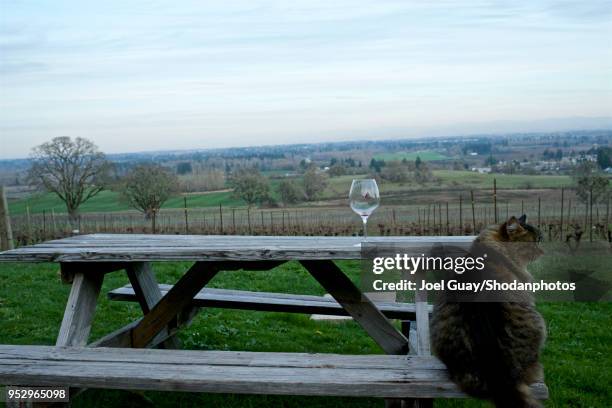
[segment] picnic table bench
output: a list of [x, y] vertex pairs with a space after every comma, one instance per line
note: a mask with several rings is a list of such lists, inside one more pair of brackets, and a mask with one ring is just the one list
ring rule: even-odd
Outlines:
[[[55, 347], [0, 345], [0, 384], [37, 386], [42, 385], [119, 389], [291, 395], [360, 396], [385, 398], [388, 406], [429, 406], [433, 398], [457, 398], [465, 396], [449, 378], [445, 367], [429, 352], [429, 314], [431, 309], [424, 291], [416, 291], [415, 303], [373, 302], [361, 292], [333, 261], [339, 260], [362, 259], [360, 237], [283, 237], [92, 234], [56, 240], [0, 253], [0, 262], [59, 262], [63, 280], [73, 283]], [[350, 315], [381, 348], [387, 355], [355, 355], [177, 350], [178, 344], [174, 335], [180, 328], [186, 326], [202, 307], [237, 308], [251, 310]], [[334, 299], [313, 296], [203, 288], [219, 271], [270, 270], [287, 261], [298, 261]], [[126, 270], [131, 284], [111, 291], [110, 299], [139, 302], [144, 316], [93, 342], [88, 340], [98, 297], [105, 273]], [[372, 237], [369, 242], [396, 243], [422, 250], [447, 243], [468, 249], [474, 237]], [[153, 272], [152, 262], [193, 261], [192, 265], [174, 285], [159, 285]], [[416, 319], [416, 328], [411, 332], [398, 330], [388, 319]], [[537, 397], [546, 399], [548, 391], [543, 382], [531, 385]]]

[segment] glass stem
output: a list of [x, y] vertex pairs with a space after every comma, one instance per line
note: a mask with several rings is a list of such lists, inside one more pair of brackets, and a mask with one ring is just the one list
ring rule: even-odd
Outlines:
[[363, 225], [363, 234], [364, 240], [367, 239], [367, 217], [362, 217]]

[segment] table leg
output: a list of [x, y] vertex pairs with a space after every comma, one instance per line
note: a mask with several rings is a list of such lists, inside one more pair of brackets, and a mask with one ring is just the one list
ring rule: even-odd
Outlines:
[[[409, 352], [409, 340], [393, 326], [390, 322], [375, 306], [332, 261], [301, 261], [301, 263], [309, 272], [364, 329], [387, 354], [405, 355]], [[406, 406], [403, 399], [385, 399], [385, 408], [401, 408]]]
[[100, 273], [93, 273], [89, 274], [80, 272], [74, 275], [70, 293], [56, 343], [57, 346], [86, 346], [90, 332], [93, 318], [104, 275]]
[[[56, 346], [74, 346], [78, 347], [86, 345], [88, 340], [98, 298], [104, 277], [104, 273], [92, 272], [88, 273], [78, 272], [72, 276], [72, 284], [58, 336], [56, 342]], [[57, 403], [53, 404], [45, 403], [37, 403], [33, 405], [38, 408], [47, 407], [64, 407], [69, 406], [69, 403]], [[83, 390], [71, 388], [69, 393], [74, 396]], [[87, 268], [86, 263], [81, 266]]]
[[299, 261], [308, 271], [328, 292], [379, 345], [387, 354], [403, 355], [408, 353], [409, 349], [408, 341], [375, 306], [332, 261], [310, 261]]
[[189, 307], [193, 298], [217, 273], [220, 269], [216, 263], [196, 262], [172, 288], [165, 296], [160, 299], [134, 328], [130, 330], [131, 336], [131, 343], [132, 347], [139, 348], [146, 347], [149, 342], [173, 320], [180, 313]]
[[[416, 351], [417, 355], [427, 356], [431, 355], [430, 346], [429, 317], [427, 294], [427, 290], [417, 290], [415, 294], [416, 320]], [[433, 399], [419, 398], [421, 399], [408, 399], [404, 401], [407, 408], [429, 408], [433, 407]], [[425, 279], [425, 271], [419, 270], [416, 275], [419, 280]]]
[[[162, 294], [151, 266], [150, 262], [139, 262], [130, 264], [126, 269], [128, 276], [140, 305], [142, 310], [145, 315], [161, 300]], [[164, 348], [175, 349], [180, 348], [180, 342], [176, 336], [172, 335], [161, 343]], [[169, 331], [166, 327], [164, 330]]]

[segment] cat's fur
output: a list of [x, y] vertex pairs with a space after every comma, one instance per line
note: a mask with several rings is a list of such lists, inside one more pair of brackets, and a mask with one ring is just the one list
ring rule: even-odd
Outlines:
[[[545, 322], [536, 309], [532, 293], [526, 293], [519, 301], [505, 302], [452, 302], [442, 294], [435, 304], [431, 327], [433, 352], [448, 366], [451, 377], [464, 391], [473, 396], [491, 400], [499, 408], [541, 407], [540, 403], [532, 397], [528, 385], [542, 378], [542, 369], [539, 361], [540, 351], [546, 336]], [[531, 276], [526, 269], [527, 265], [543, 253], [536, 243], [542, 239], [538, 229], [527, 224], [525, 214], [519, 219], [512, 217], [501, 225], [492, 226], [482, 232], [475, 240], [472, 251], [489, 254], [488, 260], [487, 279], [495, 279], [501, 282], [510, 282], [516, 280], [523, 282], [531, 281]], [[515, 246], [509, 243], [522, 243]]]

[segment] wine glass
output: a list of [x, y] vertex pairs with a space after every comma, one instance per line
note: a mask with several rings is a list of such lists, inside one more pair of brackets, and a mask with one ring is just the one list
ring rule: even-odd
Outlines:
[[374, 210], [379, 206], [380, 200], [379, 190], [376, 181], [373, 179], [353, 179], [351, 187], [349, 197], [351, 209], [361, 217], [363, 222], [363, 233], [364, 239], [367, 239], [367, 220]]

